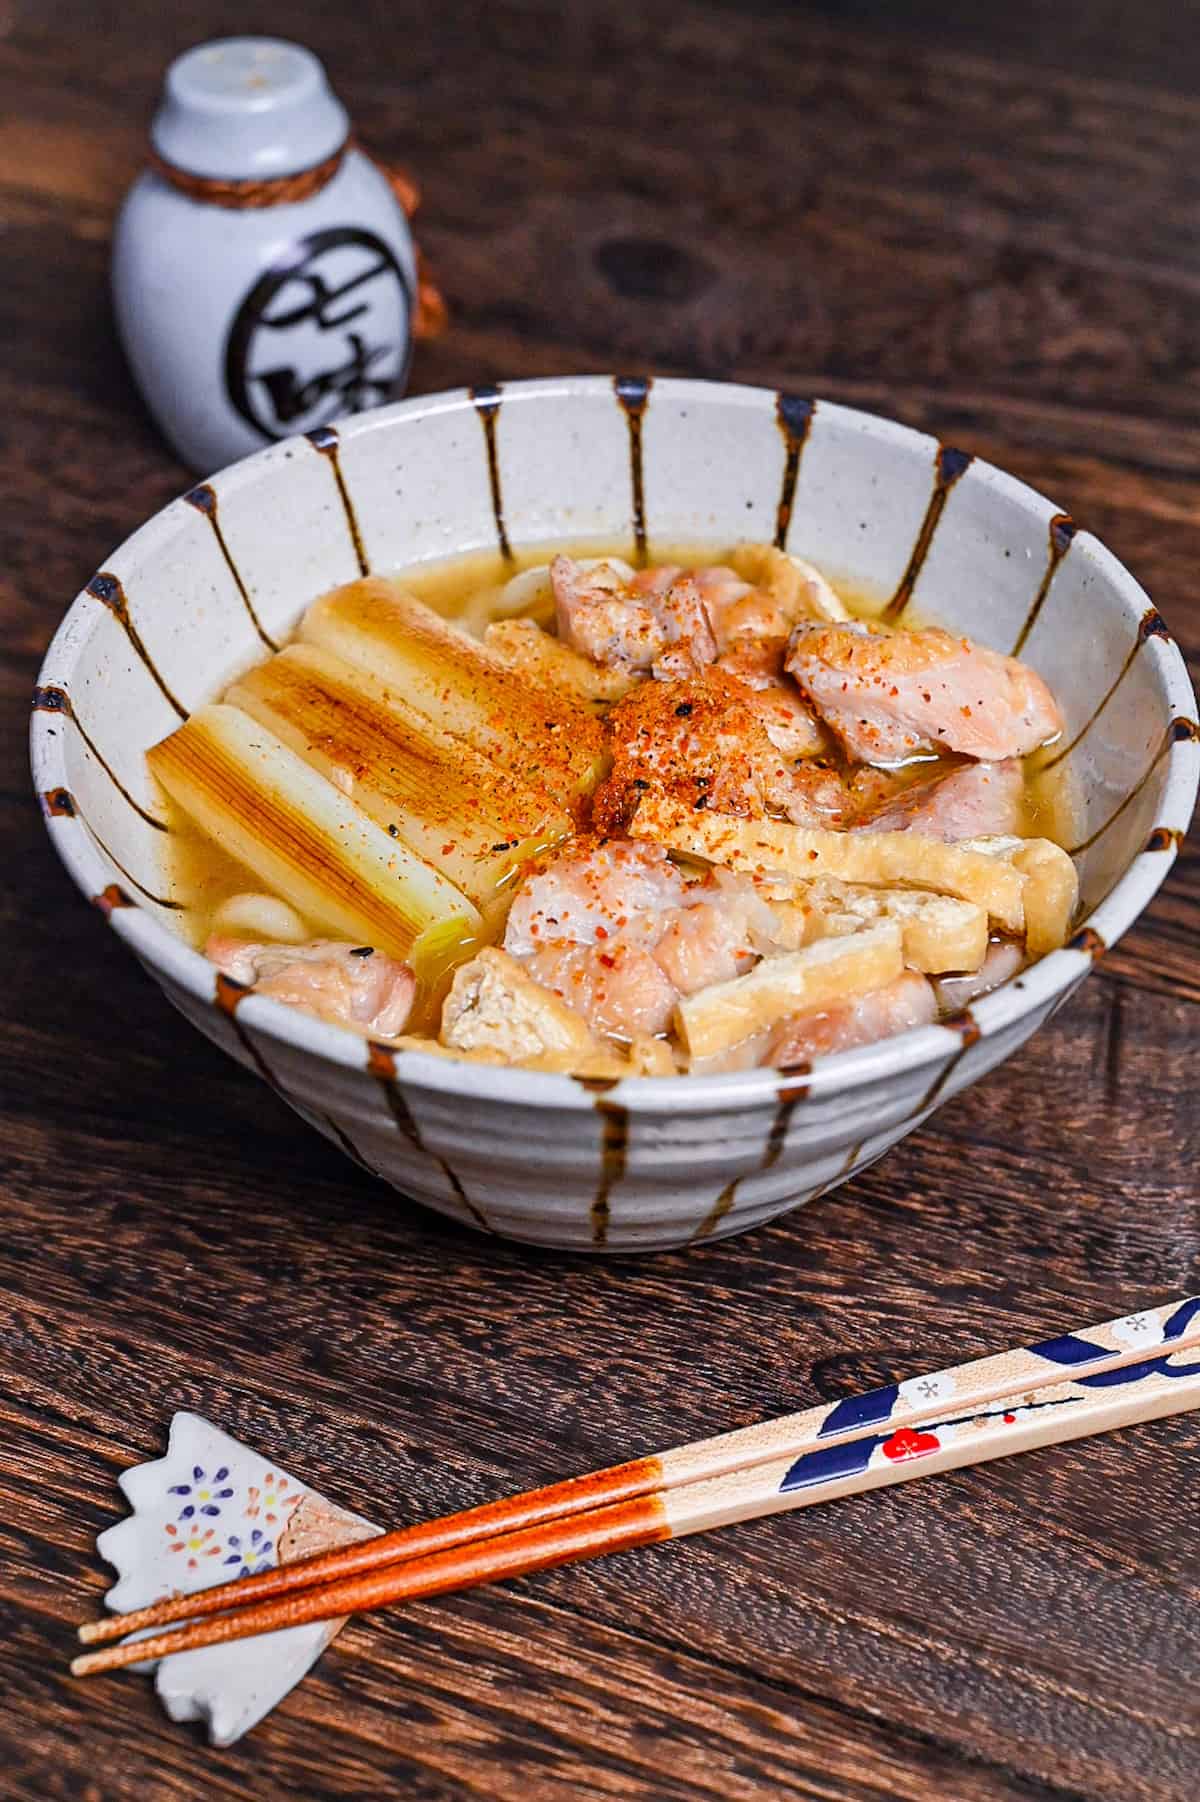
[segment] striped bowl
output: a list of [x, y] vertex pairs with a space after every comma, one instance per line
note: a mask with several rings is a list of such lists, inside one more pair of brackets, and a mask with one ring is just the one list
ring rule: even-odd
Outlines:
[[[47, 653], [33, 712], [33, 774], [52, 838], [72, 877], [184, 1013], [365, 1169], [446, 1215], [506, 1237], [591, 1251], [666, 1247], [739, 1231], [818, 1196], [873, 1161], [942, 1102], [1004, 1060], [1055, 1010], [1155, 894], [1175, 856], [1195, 799], [1199, 753], [1194, 699], [1180, 653], [1139, 585], [1097, 540], [1013, 477], [913, 430], [835, 405], [757, 389], [674, 380], [565, 378], [413, 399], [271, 447], [190, 491], [133, 535], [75, 601]], [[233, 987], [178, 936], [164, 853], [168, 833], [142, 754], [251, 659], [283, 640], [312, 597], [353, 577], [465, 551], [599, 538], [648, 554], [675, 541], [775, 540], [853, 585], [1008, 652], [1019, 646], [1065, 706], [1069, 763], [1083, 804], [1076, 852], [1084, 905], [1072, 942], [951, 1020], [793, 1070], [599, 1084], [392, 1051]]]

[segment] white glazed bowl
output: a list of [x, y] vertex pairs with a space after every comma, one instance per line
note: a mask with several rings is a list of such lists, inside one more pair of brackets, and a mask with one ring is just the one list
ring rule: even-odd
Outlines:
[[[74, 603], [47, 653], [33, 719], [33, 771], [51, 835], [71, 875], [183, 1012], [208, 1036], [271, 1083], [305, 1119], [398, 1189], [455, 1218], [516, 1239], [587, 1250], [665, 1247], [738, 1231], [816, 1197], [870, 1163], [944, 1101], [1015, 1052], [1150, 901], [1173, 860], [1196, 798], [1198, 755], [1195, 703], [1181, 656], [1141, 588], [1105, 548], [1018, 480], [916, 432], [862, 413], [749, 388], [693, 382], [565, 378], [414, 399], [267, 449], [171, 504], [131, 537]], [[808, 1071], [626, 1081], [614, 1087], [409, 1053], [383, 1058], [356, 1037], [260, 997], [236, 998], [173, 930], [156, 797], [142, 753], [294, 622], [312, 597], [367, 570], [384, 572], [451, 553], [556, 540], [706, 541], [775, 539], [864, 590], [912, 592], [918, 612], [1008, 652], [1018, 644], [1062, 700], [1083, 812], [1078, 859], [1084, 916], [1071, 942], [953, 1020], [820, 1061]]]

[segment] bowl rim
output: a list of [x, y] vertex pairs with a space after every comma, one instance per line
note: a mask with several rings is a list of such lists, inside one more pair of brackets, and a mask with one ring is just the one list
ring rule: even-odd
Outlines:
[[[593, 1110], [602, 1091], [610, 1104], [640, 1115], [692, 1114], [771, 1106], [801, 1090], [812, 1099], [847, 1092], [899, 1073], [917, 1072], [1063, 998], [1148, 905], [1170, 870], [1189, 825], [1200, 780], [1200, 745], [1195, 734], [1196, 701], [1182, 654], [1171, 637], [1155, 635], [1146, 642], [1168, 713], [1165, 785], [1154, 832], [1063, 948], [1043, 957], [953, 1019], [787, 1069], [772, 1067], [723, 1074], [628, 1077], [612, 1082], [497, 1065], [406, 1049], [394, 1052], [391, 1063], [406, 1086], [507, 1106]], [[139, 905], [103, 905], [114, 872], [80, 819], [50, 812], [44, 797], [68, 785], [64, 735], [53, 728], [52, 715], [35, 707], [31, 721], [31, 768], [49, 835], [68, 872], [86, 898], [103, 909], [112, 928], [159, 978], [202, 1006], [217, 1006], [216, 972], [210, 962]], [[334, 1065], [380, 1074], [367, 1039], [251, 992], [237, 1007], [238, 1024], [271, 1041]], [[69, 686], [72, 669], [103, 612], [84, 589], [70, 606], [48, 646], [37, 681]], [[466, 388], [410, 397], [337, 422], [341, 441], [476, 403]], [[780, 394], [763, 386], [655, 376], [654, 392], [699, 405], [734, 405], [774, 412]], [[1123, 602], [1133, 630], [1152, 604], [1134, 577], [1093, 534], [1078, 531], [1071, 556], [1089, 558]], [[566, 401], [613, 391], [612, 375], [568, 375], [498, 384], [505, 402]], [[933, 458], [938, 440], [886, 417], [821, 398], [813, 405], [866, 433], [921, 445]], [[178, 500], [155, 512], [113, 555], [145, 562], [179, 529]], [[973, 475], [1039, 517], [1051, 503], [1034, 488], [977, 456], [972, 462]], [[302, 441], [290, 438], [242, 459], [216, 474], [226, 491], [252, 484]]]

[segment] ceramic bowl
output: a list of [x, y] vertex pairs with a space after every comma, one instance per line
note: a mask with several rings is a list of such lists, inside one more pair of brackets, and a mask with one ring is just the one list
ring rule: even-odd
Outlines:
[[[969, 455], [876, 416], [766, 390], [675, 380], [565, 378], [414, 399], [264, 450], [173, 502], [126, 542], [74, 603], [47, 653], [33, 715], [33, 770], [52, 839], [74, 880], [190, 1021], [281, 1094], [311, 1124], [403, 1194], [484, 1231], [551, 1246], [616, 1251], [675, 1246], [739, 1231], [821, 1195], [877, 1158], [940, 1104], [1002, 1063], [1057, 1008], [1156, 893], [1188, 824], [1197, 786], [1195, 703], [1181, 656], [1139, 584], [1102, 545], [1024, 484]], [[1083, 901], [1072, 941], [953, 1019], [783, 1075], [773, 1069], [699, 1078], [635, 1079], [602, 1089], [570, 1078], [386, 1051], [270, 1000], [239, 993], [178, 936], [164, 853], [168, 841], [142, 754], [233, 674], [286, 635], [310, 599], [337, 583], [462, 551], [592, 538], [627, 542], [634, 553], [681, 541], [775, 540], [850, 583], [1008, 652], [1017, 648], [1049, 681], [1066, 711], [1069, 764], [1082, 804], [1076, 852]]]

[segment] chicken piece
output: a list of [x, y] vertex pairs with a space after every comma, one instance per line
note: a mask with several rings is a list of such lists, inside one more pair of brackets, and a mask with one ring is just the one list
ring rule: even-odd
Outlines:
[[792, 769], [774, 747], [746, 689], [732, 677], [711, 667], [687, 682], [646, 684], [621, 700], [608, 717], [613, 756], [613, 771], [594, 796], [593, 825], [601, 833], [624, 832], [644, 795], [651, 792], [676, 800], [690, 811], [706, 808], [746, 818], [762, 818], [768, 813], [785, 815], [796, 823], [835, 823], [846, 803], [845, 791], [833, 771]]
[[1060, 733], [1063, 719], [1049, 690], [1038, 675], [1020, 662], [937, 628], [893, 633], [859, 624], [797, 626], [785, 662], [816, 710], [842, 741], [850, 758], [866, 762], [895, 763], [932, 749], [955, 751], [978, 759], [998, 760], [1025, 755]]
[[773, 1032], [762, 1062], [769, 1066], [789, 1066], [873, 1042], [934, 1021], [938, 1009], [934, 988], [926, 977], [907, 970], [886, 985], [850, 1000], [797, 1014], [780, 1022]]
[[667, 632], [667, 647], [652, 663], [652, 673], [658, 680], [675, 680], [694, 675], [714, 661], [717, 655], [717, 644], [708, 610], [698, 585], [686, 575], [678, 578], [656, 602], [656, 611]]
[[639, 599], [653, 601], [665, 595], [677, 579], [685, 573], [681, 565], [654, 565], [632, 574], [628, 584], [629, 593]]
[[690, 995], [713, 983], [730, 980], [750, 967], [758, 954], [777, 947], [778, 918], [750, 879], [715, 868], [704, 882], [689, 887], [687, 905], [664, 915], [665, 925], [654, 947], [654, 957], [680, 995]]
[[[488, 621], [508, 620], [520, 617], [547, 628], [555, 618], [555, 597], [550, 564], [539, 564], [526, 569], [511, 578], [498, 590], [481, 590], [480, 628]], [[602, 564], [624, 583], [632, 583], [634, 576], [633, 568], [621, 558], [611, 557], [578, 560], [577, 569], [584, 574]]]
[[441, 1043], [456, 1052], [487, 1054], [512, 1064], [539, 1063], [566, 1069], [603, 1049], [583, 1017], [535, 979], [518, 960], [496, 947], [487, 947], [458, 969], [442, 1010]]
[[629, 583], [630, 595], [653, 606], [667, 633], [667, 648], [653, 661], [652, 672], [658, 680], [672, 680], [692, 675], [715, 659], [717, 648], [707, 599], [697, 576], [705, 572], [688, 572], [676, 565], [659, 565], [639, 572]]
[[825, 576], [811, 563], [773, 547], [766, 547], [759, 579], [773, 599], [787, 611], [792, 620], [805, 617], [837, 622], [846, 621], [849, 617], [847, 609]]
[[[772, 744], [784, 758], [791, 760], [818, 755], [826, 746], [825, 734], [812, 712], [794, 687], [780, 684], [766, 687], [754, 692], [752, 704]], [[839, 807], [844, 803], [839, 797]]]
[[742, 972], [771, 941], [776, 918], [749, 881], [726, 872], [714, 872], [704, 881], [688, 884], [659, 848], [617, 840], [581, 842], [526, 877], [511, 909], [504, 949], [521, 960], [531, 975], [575, 1009], [599, 1032], [625, 1039], [665, 1031], [679, 997]]
[[784, 638], [800, 620], [847, 620], [847, 611], [823, 575], [810, 564], [770, 546], [749, 545], [740, 548], [734, 555], [735, 570], [721, 568], [697, 572], [697, 579], [703, 581], [722, 651], [739, 643]]
[[752, 646], [760, 643], [773, 644], [787, 638], [795, 622], [781, 604], [764, 591], [739, 583], [718, 614], [715, 621], [719, 644], [723, 652], [742, 646]]
[[512, 618], [489, 623], [483, 635], [486, 647], [533, 685], [547, 683], [567, 691], [573, 700], [583, 699], [599, 711], [628, 692], [640, 678], [628, 669], [602, 667], [527, 618]]
[[608, 563], [599, 563], [587, 569], [562, 554], [550, 564], [559, 639], [601, 666], [647, 671], [668, 644], [668, 630], [650, 599], [632, 597], [624, 577]]
[[376, 1039], [394, 1038], [404, 1032], [416, 990], [412, 969], [380, 950], [339, 941], [316, 940], [304, 945], [285, 945], [250, 941], [216, 933], [206, 942], [205, 955], [223, 972], [263, 996], [281, 1001], [317, 1017]]
[[604, 946], [622, 938], [629, 942], [653, 943], [662, 931], [661, 914], [684, 903], [688, 889], [683, 876], [660, 846], [621, 840], [604, 841], [579, 837], [557, 856], [531, 865], [510, 908], [504, 942], [505, 949], [514, 956], [528, 956], [548, 944], [560, 942]]
[[[753, 691], [765, 690], [789, 682], [783, 667], [788, 645], [787, 636], [741, 637], [721, 651], [715, 665]], [[793, 692], [799, 695], [794, 683], [788, 683]]]
[[755, 585], [751, 591], [728, 607], [718, 623], [725, 643], [737, 638], [784, 635], [801, 619], [844, 621], [850, 616], [826, 578], [812, 565], [773, 546], [749, 545], [741, 547], [733, 556], [737, 574]]
[[[938, 775], [928, 781], [905, 784], [885, 800], [857, 815], [853, 830], [913, 831], [948, 843], [983, 836], [1012, 834], [1018, 830], [1022, 808], [1023, 780], [1020, 762], [1016, 759], [969, 764]], [[869, 772], [887, 783], [884, 772]]]
[[931, 769], [944, 767], [939, 760], [929, 757], [919, 757], [906, 764], [893, 768], [882, 768], [869, 765], [856, 765], [848, 775], [847, 786], [854, 822], [865, 822], [877, 812], [896, 802], [921, 783], [932, 780]]
[[623, 832], [643, 795], [652, 789], [669, 795], [690, 809], [707, 807], [745, 817], [761, 817], [767, 810], [769, 793], [788, 774], [757, 719], [740, 683], [711, 669], [690, 681], [643, 686], [617, 704], [608, 718], [614, 769], [594, 796], [593, 823], [602, 832]]
[[551, 565], [559, 638], [597, 664], [630, 672], [651, 670], [661, 680], [674, 680], [694, 674], [716, 658], [717, 646], [706, 601], [699, 585], [687, 573], [667, 565], [629, 579], [610, 562], [584, 566], [561, 554]]
[[[692, 577], [704, 600], [717, 635], [719, 648], [725, 650], [737, 636], [752, 638], [765, 635], [752, 623], [739, 633], [736, 622], [731, 630], [729, 622], [740, 620], [743, 608], [748, 621], [757, 621], [756, 607], [764, 599], [752, 585], [733, 569], [724, 565], [709, 565], [692, 570]], [[776, 635], [786, 636], [791, 622], [782, 625]]]
[[782, 810], [793, 825], [835, 830], [843, 828], [849, 809], [847, 792], [840, 775], [817, 760], [800, 761], [788, 774], [785, 787], [777, 787], [773, 794], [783, 802]]
[[557, 942], [534, 952], [523, 964], [531, 976], [582, 1016], [599, 1033], [630, 1040], [637, 1034], [655, 1035], [666, 1031], [679, 995], [653, 954], [641, 945], [622, 941], [610, 946]]
[[[773, 681], [773, 683], [758, 683], [751, 690], [751, 705], [762, 722], [762, 728], [779, 754], [791, 761], [801, 757], [817, 757], [828, 747], [822, 725], [794, 683], [790, 681]], [[841, 796], [839, 806], [845, 804], [845, 796]]]
[[782, 670], [787, 641], [781, 638], [745, 639], [737, 641], [717, 658], [715, 666], [741, 683], [753, 696], [751, 704], [758, 715], [772, 744], [785, 758], [794, 759], [819, 754], [826, 746], [826, 734], [793, 682]]

